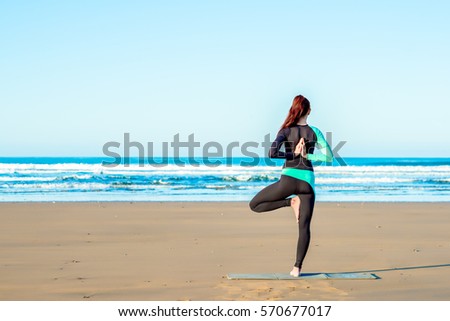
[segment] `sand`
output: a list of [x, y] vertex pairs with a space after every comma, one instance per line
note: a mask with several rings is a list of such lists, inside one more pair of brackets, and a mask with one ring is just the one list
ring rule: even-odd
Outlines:
[[127, 203], [94, 202], [86, 203], [0, 203], [0, 300], [450, 300], [450, 203], [316, 203], [312, 226], [312, 240], [303, 268], [303, 272], [346, 272], [369, 271], [378, 275], [381, 279], [373, 280], [227, 280], [226, 273], [252, 273], [289, 272], [294, 261], [297, 232], [295, 220], [290, 207], [264, 213], [252, 213], [246, 202], [167, 202]]

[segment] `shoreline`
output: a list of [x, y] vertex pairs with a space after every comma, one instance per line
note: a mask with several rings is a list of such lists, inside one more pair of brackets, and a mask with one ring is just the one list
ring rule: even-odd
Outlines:
[[450, 282], [447, 277], [450, 267], [450, 241], [447, 234], [450, 229], [450, 203], [354, 202], [317, 202], [313, 215], [311, 244], [303, 266], [303, 273], [373, 271], [382, 279], [376, 280], [260, 280], [239, 281], [226, 279], [227, 273], [289, 273], [293, 262], [298, 231], [289, 207], [265, 213], [253, 213], [246, 202], [238, 201], [226, 202], [162, 201], [148, 202], [127, 202], [0, 202], [0, 300], [263, 300], [450, 300]]

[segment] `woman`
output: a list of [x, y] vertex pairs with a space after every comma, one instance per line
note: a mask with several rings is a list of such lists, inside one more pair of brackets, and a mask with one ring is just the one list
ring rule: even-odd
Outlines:
[[[298, 95], [294, 99], [288, 114], [271, 147], [269, 153], [269, 158], [282, 158], [286, 159], [282, 169], [280, 180], [266, 187], [255, 195], [249, 204], [251, 209], [256, 212], [265, 212], [288, 206], [292, 207], [298, 224], [299, 232], [297, 247], [296, 260], [290, 275], [297, 277], [300, 275], [302, 264], [310, 243], [310, 227], [315, 201], [315, 182], [312, 161], [319, 161], [332, 162], [333, 158], [332, 152], [329, 146], [320, 130], [307, 124], [307, 119], [311, 111], [310, 103], [303, 95]], [[313, 154], [316, 148], [321, 150], [322, 154]], [[285, 151], [280, 151], [280, 147], [284, 144]], [[292, 195], [296, 197], [288, 198]]]

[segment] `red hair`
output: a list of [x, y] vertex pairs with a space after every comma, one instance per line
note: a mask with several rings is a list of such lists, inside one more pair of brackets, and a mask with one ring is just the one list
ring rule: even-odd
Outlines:
[[293, 100], [293, 102], [288, 114], [282, 126], [281, 125], [281, 129], [289, 127], [298, 122], [300, 118], [308, 113], [310, 109], [310, 103], [308, 99], [301, 95], [297, 95]]

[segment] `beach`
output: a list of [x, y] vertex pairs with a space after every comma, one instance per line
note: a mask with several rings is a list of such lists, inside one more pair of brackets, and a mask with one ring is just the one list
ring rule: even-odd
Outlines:
[[317, 202], [313, 215], [311, 244], [301, 272], [369, 272], [381, 277], [375, 280], [227, 280], [227, 273], [288, 273], [293, 265], [298, 230], [290, 207], [264, 213], [253, 213], [246, 202], [55, 202], [6, 202], [0, 204], [0, 300], [450, 300], [450, 203]]

